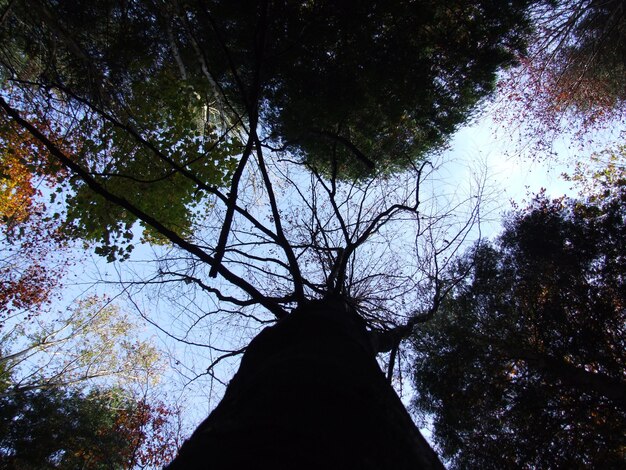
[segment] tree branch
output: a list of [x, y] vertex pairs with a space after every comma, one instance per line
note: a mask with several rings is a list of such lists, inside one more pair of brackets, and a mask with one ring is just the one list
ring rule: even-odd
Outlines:
[[194, 244], [189, 242], [154, 218], [137, 207], [124, 198], [113, 194], [105, 188], [84, 169], [64, 153], [32, 124], [21, 117], [17, 110], [12, 107], [0, 96], [0, 105], [11, 118], [43, 144], [49, 152], [65, 166], [84, 181], [92, 191], [131, 213], [141, 220], [154, 228], [176, 245], [194, 255], [215, 269], [227, 280], [241, 289], [279, 318], [285, 316], [286, 312], [281, 306], [270, 300], [244, 279], [231, 272], [223, 266], [216, 263], [215, 259]]

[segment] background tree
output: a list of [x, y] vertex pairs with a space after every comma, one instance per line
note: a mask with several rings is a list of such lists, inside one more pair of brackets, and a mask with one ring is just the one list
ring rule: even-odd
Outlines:
[[0, 466], [7, 469], [47, 468], [66, 469], [84, 468], [95, 469], [160, 468], [160, 463], [172, 457], [178, 444], [171, 419], [173, 412], [157, 401], [149, 404], [142, 400], [130, 399], [118, 389], [94, 389], [87, 391], [74, 388], [50, 388], [42, 390], [23, 391], [0, 398]]
[[12, 384], [1, 392], [0, 396], [39, 389], [60, 388], [100, 379], [126, 386], [133, 384], [147, 386], [156, 382], [162, 374], [162, 359], [159, 352], [149, 339], [142, 339], [139, 327], [117, 306], [109, 300], [92, 297], [81, 301], [65, 315], [60, 314], [51, 321], [35, 318], [30, 321], [14, 321], [12, 327], [1, 333], [0, 363], [5, 373], [10, 375]]
[[593, 184], [597, 190], [578, 199], [563, 198], [551, 201], [540, 193], [529, 207], [511, 214], [503, 234], [494, 245], [486, 243], [460, 260], [459, 266], [471, 266], [471, 276], [455, 288], [452, 295], [442, 304], [441, 315], [413, 337], [417, 356], [413, 381], [419, 392], [415, 402], [416, 409], [433, 420], [434, 440], [455, 468], [552, 467], [574, 466], [618, 468], [625, 463], [623, 429], [626, 424], [625, 337], [625, 249], [623, 235], [625, 227], [626, 174], [613, 166], [612, 171], [595, 173]]
[[90, 298], [81, 302], [67, 315], [45, 322], [42, 314], [21, 322], [13, 318], [7, 322], [0, 339], [0, 467], [10, 469], [35, 468], [160, 468], [163, 462], [172, 458], [181, 442], [180, 408], [165, 402], [155, 385], [163, 374], [159, 352], [149, 341], [141, 338], [137, 326], [113, 304], [105, 299]]
[[625, 122], [626, 72], [626, 16], [622, 2], [614, 0], [608, 1], [582, 0], [560, 0], [553, 2], [540, 2], [533, 9], [534, 37], [527, 55], [520, 60], [521, 66], [510, 70], [500, 84], [502, 101], [499, 107], [500, 118], [509, 124], [523, 123], [523, 140], [533, 142], [541, 151], [552, 150], [552, 141], [563, 133], [572, 133], [582, 141], [593, 139], [593, 132]]

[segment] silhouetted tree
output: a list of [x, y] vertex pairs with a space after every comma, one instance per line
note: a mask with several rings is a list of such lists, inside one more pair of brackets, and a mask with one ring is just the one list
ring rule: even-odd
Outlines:
[[584, 468], [619, 468], [625, 464], [626, 386], [624, 372], [626, 364], [624, 326], [626, 318], [626, 247], [623, 235], [626, 229], [626, 180], [623, 172], [612, 171], [596, 174], [595, 193], [587, 193], [585, 198], [549, 200], [541, 193], [528, 208], [515, 211], [509, 218], [505, 231], [495, 244], [484, 243], [459, 261], [463, 269], [471, 268], [471, 276], [459, 284], [441, 307], [441, 315], [414, 336], [417, 359], [413, 381], [419, 393], [414, 405], [425, 415], [432, 418], [435, 442], [455, 468]]

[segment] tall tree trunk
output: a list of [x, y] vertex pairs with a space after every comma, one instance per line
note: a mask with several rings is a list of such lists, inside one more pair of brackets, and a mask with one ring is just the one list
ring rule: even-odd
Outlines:
[[375, 359], [375, 352], [360, 317], [333, 301], [316, 301], [308, 303], [273, 326], [265, 329], [251, 342], [242, 360], [240, 368], [229, 385], [222, 401], [182, 447], [178, 457], [167, 469], [236, 469], [259, 468], [286, 469], [443, 469], [441, 463], [412, 421], [392, 387], [388, 384]]

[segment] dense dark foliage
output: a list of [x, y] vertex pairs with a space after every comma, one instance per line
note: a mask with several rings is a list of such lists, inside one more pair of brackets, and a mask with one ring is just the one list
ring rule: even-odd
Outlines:
[[443, 144], [456, 127], [467, 120], [479, 99], [493, 91], [496, 71], [512, 63], [514, 55], [523, 51], [526, 30], [525, 9], [530, 1], [480, 1], [473, 2], [327, 1], [298, 4], [287, 2], [274, 6], [284, 13], [269, 12], [272, 23], [268, 37], [267, 66], [262, 69], [268, 81], [263, 95], [267, 102], [267, 119], [272, 137], [277, 138], [309, 162], [329, 168], [336, 158], [341, 174], [359, 175], [372, 170], [365, 159], [386, 173], [401, 169]]
[[[13, 2], [6, 15], [0, 36], [5, 44], [0, 51], [4, 78], [52, 88], [100, 107], [143, 132], [183, 119], [179, 111], [202, 102], [215, 112], [209, 127], [220, 121], [227, 126], [241, 125], [255, 131], [258, 123], [263, 125], [262, 137], [330, 171], [335, 159], [343, 175], [361, 176], [375, 169], [388, 172], [405, 167], [431, 150], [439, 147], [453, 131], [469, 117], [478, 100], [493, 91], [496, 71], [511, 64], [515, 55], [523, 52], [528, 31], [527, 8], [531, 0], [478, 0], [473, 2], [333, 1], [298, 2], [249, 0], [244, 2], [216, 1], [165, 2], [77, 1], [43, 1]], [[185, 135], [167, 136], [171, 144]], [[110, 132], [107, 138], [122, 141]], [[148, 105], [149, 116], [141, 109]]]
[[455, 468], [618, 468], [625, 464], [626, 384], [624, 379], [626, 341], [624, 329], [626, 318], [626, 179], [613, 173], [611, 184], [599, 184], [600, 191], [584, 199], [560, 199], [552, 201], [539, 194], [528, 208], [514, 212], [510, 217], [505, 231], [496, 244], [483, 243], [461, 260], [461, 265], [471, 266], [471, 275], [443, 305], [441, 315], [415, 336], [415, 345], [418, 355], [414, 376], [419, 395], [414, 404], [420, 412], [433, 418], [435, 441]]
[[0, 468], [11, 470], [51, 468], [73, 470], [78, 468], [95, 470], [128, 469], [136, 465], [154, 468], [171, 457], [176, 448], [176, 442], [165, 432], [169, 411], [155, 403], [151, 405], [124, 397], [120, 390], [95, 389], [89, 392], [73, 389], [51, 388], [3, 395], [0, 399]]

